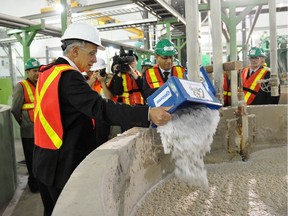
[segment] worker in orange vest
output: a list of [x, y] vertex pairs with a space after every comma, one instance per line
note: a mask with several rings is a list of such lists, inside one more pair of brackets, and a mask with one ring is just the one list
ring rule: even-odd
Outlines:
[[168, 39], [165, 38], [158, 41], [157, 45], [156, 43], [154, 54], [155, 52], [155, 57], [157, 64], [153, 67], [147, 70], [143, 73], [143, 78], [142, 95], [145, 100], [167, 81], [167, 79], [171, 76], [173, 76], [184, 79], [185, 77], [185, 70], [183, 67], [179, 66], [173, 66], [173, 62], [174, 56], [176, 53], [176, 49], [174, 43]]
[[[142, 79], [141, 74], [136, 68], [138, 61], [138, 57], [135, 52], [129, 49], [129, 54], [125, 57], [128, 62], [122, 63], [123, 57], [120, 61], [118, 57], [118, 61], [114, 59], [112, 64], [115, 68], [114, 72], [114, 76], [109, 84], [109, 89], [114, 97], [117, 97], [117, 102], [123, 103], [131, 105], [144, 105], [144, 100], [141, 93], [142, 87]], [[133, 127], [130, 125], [121, 125], [121, 133]]]
[[97, 58], [97, 62], [93, 64], [90, 70], [92, 72], [87, 82], [88, 82], [89, 86], [96, 91], [104, 98], [111, 99], [112, 95], [110, 91], [107, 86], [106, 79], [107, 81], [107, 76], [106, 69], [107, 65], [104, 60], [105, 59], [99, 58]]
[[[266, 67], [263, 66], [263, 59], [265, 56], [261, 49], [257, 47], [252, 47], [249, 51], [248, 55], [250, 63], [250, 65], [244, 68], [241, 73], [241, 77], [243, 85], [244, 98], [248, 106], [249, 105], [255, 105], [274, 104], [278, 104], [280, 96], [275, 96], [277, 97], [271, 96], [271, 88], [269, 80], [270, 76], [270, 70]], [[279, 86], [279, 95], [280, 95], [280, 84]], [[262, 80], [263, 82], [258, 82]]]
[[38, 184], [33, 174], [32, 169], [32, 162], [34, 143], [34, 96], [39, 73], [40, 62], [35, 58], [30, 58], [25, 64], [25, 70], [27, 74], [27, 78], [17, 83], [14, 89], [12, 102], [11, 111], [16, 120], [20, 126], [21, 138], [25, 161], [27, 167], [28, 173], [28, 184], [30, 191], [34, 193], [38, 191]]
[[41, 67], [35, 95], [34, 126], [35, 138], [35, 142], [33, 158], [33, 171], [38, 182], [41, 198], [44, 205], [45, 215], [51, 215], [54, 207], [60, 194], [66, 183], [75, 169], [97, 146], [95, 142], [96, 138], [96, 131], [91, 119], [102, 120], [112, 125], [131, 125], [141, 127], [149, 127], [151, 121], [157, 125], [163, 125], [173, 118], [168, 111], [171, 107], [165, 107], [131, 106], [124, 104], [116, 103], [111, 100], [104, 99], [88, 85], [81, 72], [88, 71], [96, 61], [96, 55], [97, 51], [106, 49], [101, 45], [101, 40], [97, 28], [89, 24], [77, 22], [68, 26], [62, 38], [62, 43], [63, 57], [59, 57], [55, 62]]
[[[99, 93], [102, 97], [107, 99], [111, 99], [112, 95], [107, 86], [106, 83], [107, 76], [106, 71], [107, 64], [105, 63], [104, 59], [97, 57], [97, 62], [93, 64], [89, 71], [91, 74], [87, 81], [89, 85], [94, 90]], [[97, 146], [99, 146], [108, 141], [110, 132], [110, 125], [105, 122], [106, 121], [99, 120], [95, 122], [96, 134], [96, 138]]]
[[141, 64], [141, 72], [142, 74], [148, 69], [152, 68], [154, 65], [150, 59], [151, 58], [147, 58], [143, 60]]
[[[223, 98], [224, 104], [223, 103], [224, 108], [226, 106], [231, 106], [231, 71], [224, 71], [223, 74]], [[230, 60], [230, 53], [227, 57], [227, 62], [230, 62], [231, 58]], [[239, 61], [239, 56], [237, 56], [237, 61]], [[237, 73], [239, 76], [239, 71]]]

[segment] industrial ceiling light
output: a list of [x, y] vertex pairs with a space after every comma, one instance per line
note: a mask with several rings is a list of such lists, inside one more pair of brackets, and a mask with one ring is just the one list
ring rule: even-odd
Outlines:
[[63, 6], [61, 4], [57, 3], [54, 7], [55, 7], [55, 9], [58, 13], [62, 13], [64, 10]]

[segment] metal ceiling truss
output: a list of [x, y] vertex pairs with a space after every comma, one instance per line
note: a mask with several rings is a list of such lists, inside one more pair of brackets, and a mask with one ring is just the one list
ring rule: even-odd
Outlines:
[[159, 19], [159, 21], [164, 21], [168, 19], [175, 18], [175, 22], [171, 23], [170, 22], [172, 28], [176, 29], [184, 34], [186, 34], [186, 21], [184, 17], [170, 5], [163, 0], [145, 0], [137, 1], [139, 0], [134, 0], [135, 3], [146, 10]]
[[97, 29], [99, 29], [99, 31], [104, 31], [120, 29], [126, 28], [139, 27], [150, 26], [156, 24], [157, 24], [157, 19], [151, 18], [153, 19], [145, 19], [137, 21], [131, 21], [125, 22], [113, 23], [102, 25], [97, 26]]

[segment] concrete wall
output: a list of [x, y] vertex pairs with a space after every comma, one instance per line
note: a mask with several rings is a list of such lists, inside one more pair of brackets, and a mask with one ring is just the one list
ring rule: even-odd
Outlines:
[[[173, 164], [170, 160], [170, 155], [164, 155], [160, 138], [155, 129], [133, 128], [124, 134], [116, 137], [91, 153], [79, 166], [74, 172], [65, 187], [55, 207], [53, 214], [54, 216], [67, 215], [73, 216], [84, 215], [104, 215], [122, 216], [133, 215], [133, 210], [145, 193], [162, 180], [168, 177], [173, 171]], [[256, 130], [255, 145], [264, 148], [287, 144], [287, 105], [278, 105], [272, 106], [254, 106], [248, 107], [249, 114], [256, 114]], [[222, 116], [215, 134], [211, 152], [205, 159], [206, 163], [213, 163], [213, 160], [208, 158], [215, 153], [223, 159], [231, 157], [231, 153], [227, 153], [226, 136], [226, 118], [234, 118], [233, 111], [236, 110], [231, 108], [220, 111]], [[217, 153], [221, 150], [221, 154]]]
[[12, 121], [10, 111], [10, 106], [0, 104], [0, 188], [1, 186], [0, 193], [0, 208], [8, 203], [13, 196], [16, 188], [17, 182], [16, 164], [14, 144], [13, 131]]

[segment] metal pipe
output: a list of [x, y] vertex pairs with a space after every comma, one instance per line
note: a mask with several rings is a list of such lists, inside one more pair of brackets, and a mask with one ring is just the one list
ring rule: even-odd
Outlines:
[[[231, 5], [229, 8], [230, 26], [227, 28], [229, 28], [230, 38], [230, 55], [231, 61], [236, 61], [237, 59], [237, 38], [236, 40], [237, 35], [236, 32], [237, 18], [235, 5]], [[238, 71], [236, 70], [232, 70], [231, 73], [231, 106], [235, 107], [236, 106], [238, 105], [238, 100], [237, 96], [238, 88], [237, 90], [238, 76]]]
[[222, 26], [221, 25], [221, 0], [215, 0], [210, 2], [211, 14], [210, 12], [212, 27], [212, 34], [213, 60], [214, 82], [216, 89], [218, 95], [217, 96], [221, 103], [223, 100], [223, 77], [222, 46], [222, 38], [218, 36], [221, 35]]
[[269, 0], [269, 16], [270, 36], [270, 57], [271, 77], [271, 82], [270, 80], [271, 88], [271, 96], [279, 96], [279, 83], [278, 74], [277, 55], [277, 45], [276, 26], [276, 2], [273, 0]]
[[[251, 35], [253, 31], [257, 21], [262, 8], [262, 5], [261, 5], [259, 6], [258, 7], [258, 8], [256, 12], [256, 14], [254, 18], [253, 22], [248, 35], [245, 45], [246, 48], [249, 41]], [[275, 25], [276, 27], [276, 22]]]
[[[41, 23], [24, 19], [22, 18], [11, 16], [6, 14], [0, 13], [0, 24], [2, 21], [5, 25], [5, 22], [7, 25], [14, 26], [13, 28], [15, 28], [15, 26], [24, 27], [32, 26], [36, 25], [40, 25]], [[59, 38], [61, 35], [61, 29], [53, 26], [45, 25], [45, 29], [37, 31], [39, 32], [39, 33], [51, 35], [52, 33], [54, 37], [55, 36], [57, 35]]]
[[14, 53], [13, 55], [12, 49], [12, 45], [10, 44], [8, 44], [8, 54], [9, 64], [9, 68], [12, 84], [13, 89], [17, 82], [17, 78], [16, 74], [15, 65], [13, 62], [16, 62], [16, 57]]
[[185, 6], [186, 28], [186, 39], [187, 53], [188, 79], [190, 80], [199, 82], [200, 80], [199, 67], [199, 49], [200, 49], [198, 36], [199, 34], [199, 15], [198, 4], [198, 0], [192, 0], [194, 1], [186, 0], [185, 1]]

